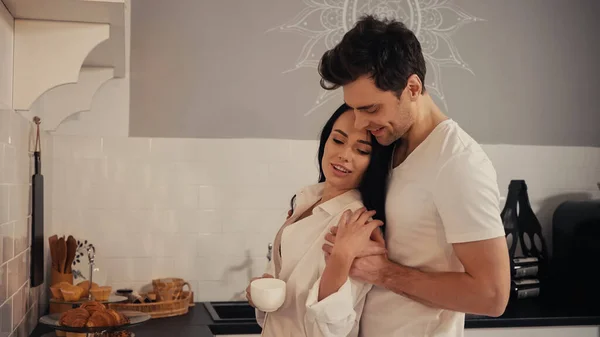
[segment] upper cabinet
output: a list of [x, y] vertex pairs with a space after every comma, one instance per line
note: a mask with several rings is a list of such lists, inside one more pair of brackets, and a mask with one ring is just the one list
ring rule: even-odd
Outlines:
[[13, 108], [30, 118], [37, 114], [42, 118], [42, 124], [45, 129], [53, 130], [66, 118], [72, 114], [89, 110], [93, 95], [103, 82], [115, 77], [124, 77], [126, 72], [126, 35], [125, 24], [127, 7], [125, 0], [2, 0], [14, 18]]

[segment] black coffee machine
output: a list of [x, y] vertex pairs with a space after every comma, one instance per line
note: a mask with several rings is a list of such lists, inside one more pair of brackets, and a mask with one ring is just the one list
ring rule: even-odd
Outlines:
[[589, 305], [595, 306], [600, 300], [600, 280], [597, 274], [600, 269], [600, 200], [587, 200], [583, 201], [566, 201], [559, 205], [553, 214], [552, 257], [550, 263], [549, 290], [554, 300], [582, 306]]

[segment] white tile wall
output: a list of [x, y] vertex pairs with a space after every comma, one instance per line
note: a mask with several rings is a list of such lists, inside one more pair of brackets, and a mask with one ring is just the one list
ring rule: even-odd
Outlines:
[[[0, 336], [27, 336], [36, 325], [40, 309], [45, 308], [44, 291], [44, 285], [31, 289], [29, 283], [30, 266], [31, 218], [30, 201], [32, 169], [30, 151], [30, 138], [33, 134], [33, 124], [11, 110], [0, 110], [0, 271]], [[51, 187], [51, 164], [50, 157], [52, 150], [51, 141], [48, 135], [42, 134], [43, 139], [42, 148], [42, 167], [46, 182], [45, 191], [49, 196]], [[45, 228], [51, 229], [50, 223], [52, 204], [46, 201], [46, 215]]]
[[[54, 223], [60, 231], [90, 240], [96, 245], [100, 268], [108, 272], [108, 282], [115, 287], [144, 287], [152, 278], [175, 276], [190, 280], [198, 300], [228, 300], [242, 294], [249, 279], [261, 273], [266, 262], [267, 245], [284, 219], [290, 198], [297, 189], [316, 180], [317, 174], [315, 162], [317, 141], [301, 141], [249, 139], [237, 140], [191, 139], [98, 138], [94, 137], [56, 136], [54, 167]], [[538, 211], [549, 241], [550, 216], [554, 207], [564, 199], [600, 197], [595, 183], [600, 180], [600, 148], [543, 147], [487, 145], [486, 149], [497, 168], [501, 188], [505, 194], [510, 179], [525, 179], [528, 183], [533, 207]]]
[[[261, 272], [264, 266], [267, 244], [285, 216], [285, 209], [294, 191], [302, 185], [313, 180], [315, 168], [310, 159], [299, 169], [292, 165], [292, 143], [287, 141], [257, 140], [213, 140], [102, 138], [71, 136], [55, 136], [54, 141], [54, 222], [58, 231], [91, 241], [97, 247], [98, 265], [108, 271], [108, 282], [116, 288], [127, 286], [141, 287], [157, 277], [179, 276], [189, 280], [199, 300], [228, 298], [244, 289], [248, 278]], [[290, 180], [289, 175], [294, 169], [302, 175]], [[296, 151], [294, 156], [303, 154]]]

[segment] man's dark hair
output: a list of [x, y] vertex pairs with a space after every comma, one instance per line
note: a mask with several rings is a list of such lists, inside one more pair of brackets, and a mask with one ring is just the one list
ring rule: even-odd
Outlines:
[[341, 42], [322, 56], [318, 69], [321, 76], [321, 85], [324, 89], [333, 90], [352, 82], [365, 75], [370, 76], [374, 81], [378, 89], [385, 91], [392, 91], [398, 94], [406, 87], [408, 78], [415, 73], [423, 83], [422, 92], [425, 91], [425, 82], [426, 66], [420, 43], [414, 33], [401, 22], [387, 19], [378, 19], [371, 15], [365, 15], [359, 20], [352, 29], [345, 34]]

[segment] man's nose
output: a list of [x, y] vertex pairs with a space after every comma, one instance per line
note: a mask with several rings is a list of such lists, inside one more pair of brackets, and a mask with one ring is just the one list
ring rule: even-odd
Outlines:
[[368, 120], [365, 118], [363, 113], [359, 111], [355, 110], [355, 122], [354, 124], [355, 128], [361, 130], [361, 129], [365, 129], [369, 124]]

